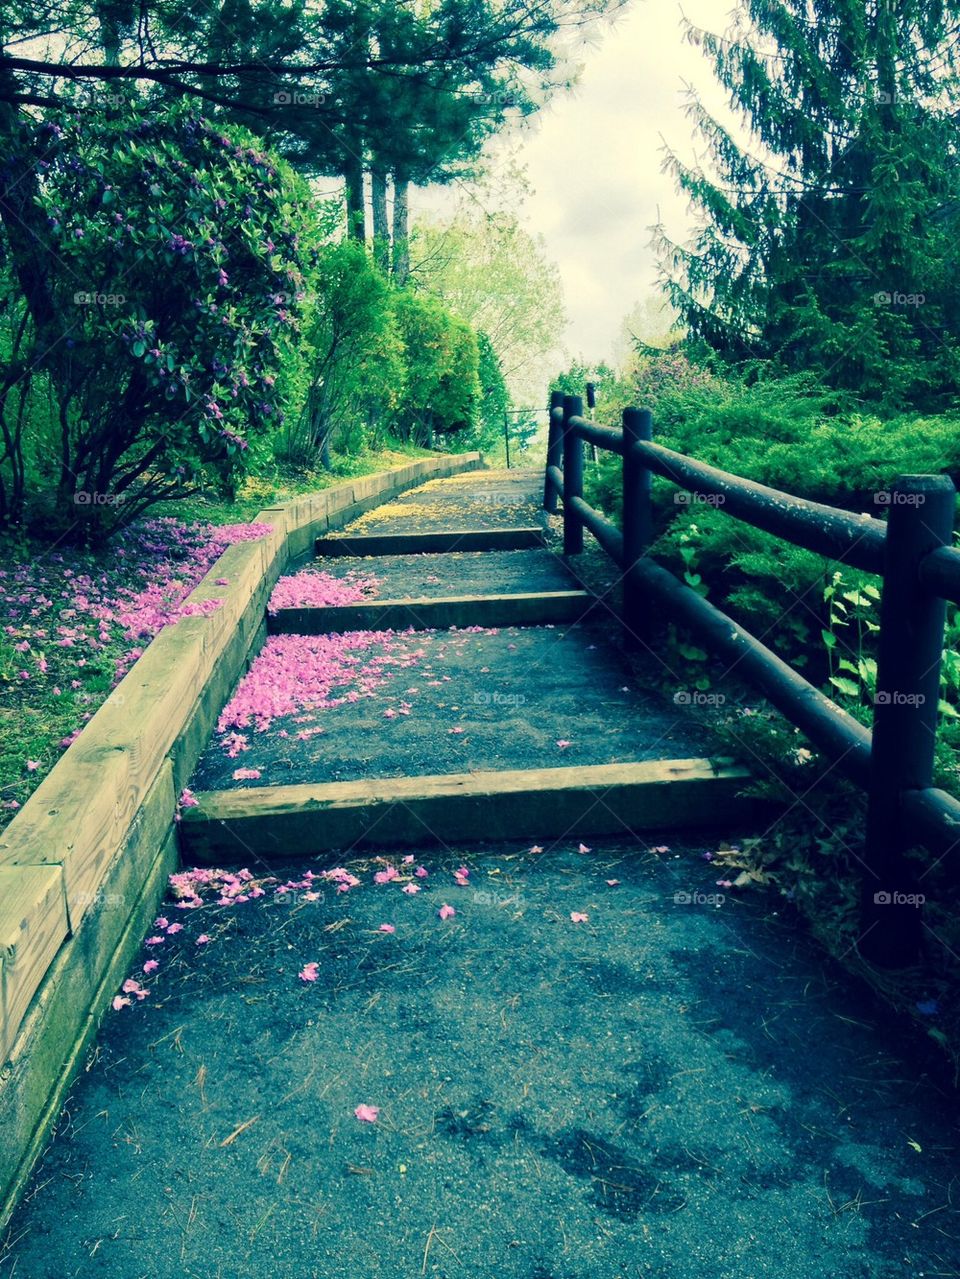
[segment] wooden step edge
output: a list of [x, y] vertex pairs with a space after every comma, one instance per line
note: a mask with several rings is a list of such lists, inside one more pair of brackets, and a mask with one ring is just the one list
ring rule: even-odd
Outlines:
[[315, 544], [315, 552], [318, 557], [374, 557], [384, 555], [508, 550], [541, 547], [545, 545], [544, 530], [538, 526], [522, 526], [514, 528], [451, 530], [388, 533], [350, 534], [318, 538]]
[[528, 626], [573, 622], [583, 618], [595, 600], [589, 591], [581, 590], [562, 590], [550, 592], [518, 592], [506, 594], [465, 595], [387, 599], [325, 607], [280, 608], [267, 613], [267, 629], [270, 634], [329, 634], [360, 630], [448, 629], [475, 626], [493, 627]]
[[611, 836], [630, 839], [641, 831], [741, 825], [758, 817], [759, 805], [742, 792], [751, 778], [749, 770], [729, 762], [695, 758], [574, 767], [447, 774], [197, 792], [198, 806], [185, 811], [179, 828], [184, 858], [202, 864], [232, 863], [258, 857], [266, 860], [382, 846], [476, 840], [548, 839]]

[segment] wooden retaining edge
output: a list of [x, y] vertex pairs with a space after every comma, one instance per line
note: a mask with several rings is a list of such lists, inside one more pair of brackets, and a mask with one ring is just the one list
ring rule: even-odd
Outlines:
[[280, 608], [268, 616], [267, 627], [269, 633], [314, 635], [340, 633], [356, 630], [446, 629], [452, 627], [480, 626], [491, 627], [524, 626], [576, 622], [584, 617], [593, 602], [593, 595], [581, 589], [550, 592], [390, 599], [330, 607]]
[[700, 758], [591, 766], [484, 772], [228, 790], [197, 794], [199, 805], [184, 812], [180, 840], [190, 859], [201, 864], [233, 864], [253, 858], [286, 859], [294, 847], [300, 856], [367, 847], [477, 839], [542, 839], [612, 835], [633, 837], [638, 831], [716, 825], [749, 817], [757, 806], [741, 794], [751, 774], [741, 767]]
[[[0, 1226], [57, 1110], [47, 1102], [69, 1083], [75, 1058], [66, 1029], [56, 1040], [59, 1048], [46, 1054], [37, 1048], [52, 1020], [60, 1027], [95, 1026], [104, 1008], [104, 973], [127, 967], [139, 941], [142, 921], [130, 925], [161, 848], [176, 856], [171, 827], [178, 794], [192, 771], [223, 702], [241, 674], [251, 646], [263, 628], [266, 603], [275, 581], [294, 557], [311, 551], [317, 534], [355, 519], [365, 503], [385, 499], [432, 478], [482, 466], [479, 453], [424, 459], [293, 500], [257, 515], [274, 530], [262, 539], [229, 546], [189, 598], [191, 605], [214, 598], [222, 602], [210, 616], [189, 616], [163, 631], [103, 704], [0, 837]], [[89, 948], [103, 910], [103, 888], [127, 872], [130, 843], [143, 828], [148, 834], [139, 866], [143, 876], [126, 884], [113, 923], [122, 922], [123, 947]], [[66, 955], [82, 955], [83, 981], [61, 980]], [[165, 877], [159, 875], [143, 908], [143, 919], [162, 897]]]
[[516, 528], [476, 529], [459, 531], [441, 530], [428, 532], [388, 534], [378, 533], [330, 538], [318, 538], [315, 545], [315, 554], [319, 557], [349, 556], [353, 557], [479, 551], [501, 551], [545, 546], [544, 530], [538, 527], [518, 527]]

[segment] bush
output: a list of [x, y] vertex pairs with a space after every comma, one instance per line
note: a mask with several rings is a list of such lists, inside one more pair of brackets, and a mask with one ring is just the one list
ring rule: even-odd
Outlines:
[[436, 434], [444, 436], [471, 428], [479, 395], [479, 354], [477, 338], [468, 324], [452, 315], [435, 299], [408, 291], [394, 294], [393, 311], [403, 345], [404, 383], [403, 399], [395, 415], [396, 430], [401, 439], [431, 446]]
[[64, 349], [42, 355], [51, 377], [63, 436], [43, 519], [94, 540], [127, 523], [153, 502], [192, 491], [200, 480], [228, 491], [275, 432], [282, 416], [316, 236], [307, 187], [288, 166], [266, 153], [254, 136], [235, 126], [212, 126], [183, 103], [154, 118], [84, 114], [82, 127], [72, 118], [45, 123], [41, 191], [57, 267], [52, 289]]

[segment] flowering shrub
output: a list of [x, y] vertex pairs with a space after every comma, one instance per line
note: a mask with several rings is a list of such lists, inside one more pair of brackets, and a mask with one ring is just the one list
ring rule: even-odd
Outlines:
[[65, 431], [58, 468], [56, 522], [97, 537], [129, 522], [152, 502], [188, 491], [201, 475], [228, 489], [279, 423], [315, 246], [314, 219], [306, 186], [287, 165], [265, 152], [254, 136], [234, 126], [213, 126], [184, 103], [164, 114], [108, 118], [91, 113], [42, 126], [41, 192], [59, 272], [52, 288], [66, 347], [49, 358]]

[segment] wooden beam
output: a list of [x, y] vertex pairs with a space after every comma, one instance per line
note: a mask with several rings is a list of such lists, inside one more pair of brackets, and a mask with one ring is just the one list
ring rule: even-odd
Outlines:
[[471, 626], [500, 627], [570, 623], [581, 620], [593, 602], [593, 596], [583, 589], [548, 592], [391, 599], [328, 607], [281, 608], [268, 616], [268, 632], [275, 634], [330, 634], [361, 630], [442, 629]]
[[501, 551], [544, 546], [545, 542], [543, 530], [538, 527], [519, 527], [399, 533], [377, 533], [318, 538], [315, 547], [317, 557], [341, 556], [360, 557], [391, 555], [477, 551]]
[[750, 773], [740, 767], [699, 758], [577, 767], [484, 772], [238, 789], [197, 794], [199, 805], [184, 811], [179, 832], [185, 861], [203, 864], [235, 863], [253, 858], [278, 859], [354, 848], [483, 838], [487, 840], [573, 838], [612, 836], [629, 838], [644, 830], [727, 825], [751, 817], [757, 804], [741, 795]]

